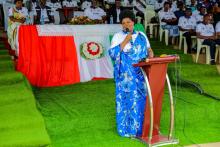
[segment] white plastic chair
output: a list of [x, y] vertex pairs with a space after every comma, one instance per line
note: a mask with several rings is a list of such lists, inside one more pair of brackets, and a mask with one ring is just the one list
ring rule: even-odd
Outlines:
[[210, 64], [210, 47], [207, 45], [202, 45], [202, 40], [198, 38], [197, 39], [197, 49], [196, 60], [196, 64], [198, 61], [199, 55], [201, 51], [202, 47], [203, 48], [205, 49], [206, 57], [206, 64]]
[[220, 46], [219, 45], [217, 46], [216, 47], [215, 60], [216, 63], [217, 61], [217, 57], [219, 61], [220, 64]]
[[184, 31], [179, 31], [179, 50], [181, 50], [182, 45], [182, 41], [184, 38], [183, 39], [184, 35], [183, 37]]
[[[155, 16], [155, 12], [153, 7], [151, 5], [147, 5], [146, 9], [145, 10], [145, 19], [144, 23], [145, 29], [146, 31], [149, 26], [150, 36], [150, 38], [157, 37], [157, 35], [158, 29], [157, 29], [159, 25], [158, 23], [150, 23], [151, 19], [151, 18]], [[153, 34], [153, 30], [155, 30], [155, 34]]]
[[168, 45], [169, 37], [169, 31], [165, 29], [162, 29], [162, 27], [160, 24], [159, 32], [160, 42], [162, 42], [163, 33], [165, 37], [164, 36], [165, 40], [165, 44]]

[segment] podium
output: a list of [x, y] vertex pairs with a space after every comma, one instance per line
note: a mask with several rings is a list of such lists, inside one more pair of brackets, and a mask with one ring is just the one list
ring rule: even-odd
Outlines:
[[[169, 63], [177, 61], [180, 58], [177, 56], [168, 56], [164, 57], [160, 57], [152, 58], [147, 62], [141, 62], [137, 64], [132, 65], [141, 68], [146, 84], [148, 93], [146, 99], [146, 104], [145, 109], [142, 135], [140, 138], [143, 142], [147, 143], [150, 146], [159, 146], [171, 144], [177, 144], [178, 140], [174, 139], [172, 135], [173, 134], [174, 122], [174, 107], [173, 100], [172, 91], [168, 75], [167, 74], [167, 68]], [[170, 105], [170, 119], [169, 134], [166, 136], [161, 135], [160, 132], [160, 119], [162, 107], [162, 101], [164, 93], [165, 82], [167, 82], [168, 89], [169, 93]]]

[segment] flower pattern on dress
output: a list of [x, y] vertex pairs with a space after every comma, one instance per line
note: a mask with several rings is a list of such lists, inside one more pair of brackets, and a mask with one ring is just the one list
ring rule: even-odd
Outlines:
[[117, 130], [119, 135], [127, 137], [137, 136], [141, 136], [142, 132], [142, 126], [144, 117], [144, 113], [146, 100], [146, 95], [147, 95], [145, 83], [143, 75], [139, 67], [133, 67], [133, 64], [135, 64], [146, 58], [148, 54], [146, 46], [147, 46], [145, 37], [139, 32], [129, 52], [125, 52], [121, 51], [120, 44], [114, 47], [109, 49], [109, 54], [111, 58], [114, 62], [114, 75], [116, 86], [116, 116]]

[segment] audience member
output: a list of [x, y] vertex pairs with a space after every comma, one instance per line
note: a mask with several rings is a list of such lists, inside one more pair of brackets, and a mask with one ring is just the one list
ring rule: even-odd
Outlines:
[[164, 8], [159, 12], [159, 16], [160, 22], [162, 24], [160, 24], [163, 29], [167, 29], [169, 32], [169, 36], [171, 37], [175, 37], [179, 35], [179, 30], [177, 24], [177, 19], [175, 15], [170, 9], [170, 4], [169, 2], [165, 2], [164, 4]]
[[216, 44], [220, 45], [220, 39], [216, 39], [215, 31], [213, 25], [211, 23], [211, 19], [209, 14], [206, 14], [203, 19], [203, 22], [197, 25], [196, 29], [196, 33], [198, 38], [202, 39], [202, 44], [207, 45], [210, 47], [210, 52], [211, 60], [210, 62], [212, 65], [215, 64], [215, 60], [214, 60], [215, 58]]
[[43, 24], [54, 23], [54, 18], [52, 10], [50, 7], [46, 6], [46, 0], [40, 0], [40, 4], [35, 8], [34, 17], [34, 24]]
[[84, 14], [84, 15], [93, 20], [105, 20], [106, 18], [105, 19], [106, 15], [106, 12], [101, 8], [97, 6], [97, 2], [96, 0], [92, 0], [92, 6], [89, 8], [85, 9]]
[[121, 5], [121, 1], [117, 0], [115, 2], [115, 7], [111, 7], [109, 11], [108, 10], [107, 21], [109, 23], [114, 23], [115, 25], [115, 23], [119, 24], [120, 22], [120, 18], [119, 18], [121, 11], [122, 13]]
[[195, 36], [196, 34], [195, 30], [196, 28], [196, 19], [192, 16], [192, 12], [191, 8], [187, 8], [185, 12], [185, 16], [180, 17], [178, 24], [180, 30], [184, 32], [183, 36], [185, 36], [187, 45], [187, 52], [190, 53], [191, 53], [192, 49], [192, 45], [191, 36]]

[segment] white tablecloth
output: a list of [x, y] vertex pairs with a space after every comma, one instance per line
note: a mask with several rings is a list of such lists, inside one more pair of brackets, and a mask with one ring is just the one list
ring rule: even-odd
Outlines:
[[[113, 66], [107, 51], [110, 46], [109, 34], [110, 35], [112, 35], [117, 32], [121, 31], [121, 25], [115, 24], [110, 25], [108, 24], [101, 24], [99, 25], [38, 25], [37, 28], [39, 37], [40, 36], [74, 36], [74, 39], [77, 50], [79, 68], [80, 70], [80, 74], [81, 82], [89, 81], [94, 77], [113, 78]], [[80, 56], [80, 45], [85, 42], [92, 42], [90, 41], [98, 42], [96, 43], [101, 43], [104, 47], [106, 56], [102, 58], [93, 60], [86, 60]]]

